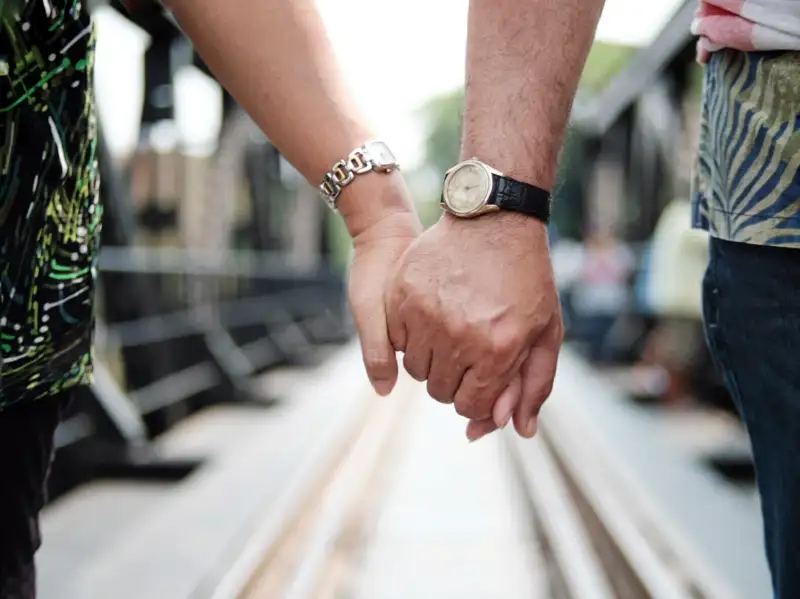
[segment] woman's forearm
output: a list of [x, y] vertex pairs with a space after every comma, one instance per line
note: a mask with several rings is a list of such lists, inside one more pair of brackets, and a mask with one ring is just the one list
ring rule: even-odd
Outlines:
[[[318, 184], [331, 166], [368, 140], [373, 138], [373, 134], [345, 84], [314, 0], [166, 0], [168, 5], [202, 57], [219, 80], [250, 114], [284, 156], [313, 184]], [[404, 193], [383, 193], [385, 185], [396, 186], [399, 175], [383, 175], [370, 173], [349, 184], [337, 205], [348, 221], [379, 218], [382, 213], [408, 207]]]

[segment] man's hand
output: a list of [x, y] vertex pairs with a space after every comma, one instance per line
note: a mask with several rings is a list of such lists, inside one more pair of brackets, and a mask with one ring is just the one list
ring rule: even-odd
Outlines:
[[[542, 223], [526, 216], [504, 213], [463, 220], [446, 215], [415, 241], [401, 259], [387, 292], [387, 308], [389, 333], [394, 349], [405, 352], [404, 365], [411, 376], [420, 381], [428, 380], [428, 393], [440, 402], [453, 403], [458, 414], [476, 421], [489, 421], [492, 426], [504, 427], [514, 414], [516, 429], [526, 437], [533, 436], [538, 409], [550, 392], [562, 336], [561, 314], [550, 262], [546, 230]], [[524, 366], [523, 377], [515, 380]]]
[[[397, 361], [395, 352], [389, 340], [384, 297], [390, 276], [403, 254], [420, 233], [421, 225], [409, 199], [406, 187], [399, 175], [375, 175], [353, 184], [342, 201], [342, 212], [353, 238], [354, 256], [350, 269], [348, 289], [349, 301], [360, 340], [367, 373], [376, 392], [381, 395], [389, 394], [397, 381]], [[381, 208], [377, 213], [363, 206]]]
[[[432, 240], [422, 237], [404, 262], [400, 283], [411, 288], [412, 316], [420, 312], [423, 293], [418, 289], [443, 286], [435, 301], [452, 302], [452, 306], [427, 305], [428, 313], [447, 316], [430, 335], [441, 339], [441, 327], [456, 325], [450, 354], [454, 364], [437, 364], [438, 356], [448, 354], [447, 348], [434, 350], [429, 377], [432, 391], [446, 398], [454, 383], [438, 373], [445, 371], [451, 379], [459, 376], [452, 371], [467, 371], [454, 396], [458, 410], [476, 419], [469, 423], [467, 434], [473, 440], [506, 423], [512, 409], [517, 430], [526, 437], [534, 435], [538, 410], [549, 393], [562, 337], [561, 315], [552, 275], [544, 231], [521, 233], [500, 222], [508, 216], [490, 215], [478, 218], [486, 223], [465, 222], [460, 228], [470, 228], [457, 252], [470, 251], [469, 257], [450, 252], [436, 237], [455, 238], [451, 233], [436, 233]], [[550, 190], [555, 186], [557, 163], [577, 86], [605, 0], [469, 0], [465, 106], [460, 159], [476, 157], [511, 177]], [[437, 252], [438, 266], [423, 262], [436, 277], [425, 278], [425, 269], [413, 263], [425, 252]], [[426, 356], [405, 356], [413, 368], [424, 374]], [[398, 342], [407, 343], [401, 325], [396, 325]], [[511, 366], [517, 361], [523, 364], [520, 374]], [[419, 324], [413, 330], [421, 336], [424, 325]], [[412, 343], [408, 335], [409, 351], [419, 352]], [[460, 287], [472, 297], [452, 291]], [[455, 272], [441, 275], [448, 266]], [[535, 222], [526, 226], [536, 231]], [[481, 229], [495, 229], [483, 235]], [[472, 334], [475, 346], [468, 346]]]

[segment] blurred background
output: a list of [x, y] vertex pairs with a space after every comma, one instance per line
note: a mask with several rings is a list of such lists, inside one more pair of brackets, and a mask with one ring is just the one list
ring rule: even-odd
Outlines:
[[[538, 438], [524, 443], [504, 431], [467, 447], [463, 421], [426, 397], [424, 387], [405, 379], [389, 401], [376, 401], [363, 373], [344, 294], [350, 242], [342, 225], [212, 77], [171, 22], [155, 9], [132, 21], [113, 3], [95, 8], [99, 37], [96, 73], [102, 132], [100, 163], [105, 213], [95, 385], [81, 394], [59, 431], [39, 562], [42, 599], [409, 598], [615, 598], [757, 599], [770, 596], [752, 462], [743, 427], [706, 351], [701, 322], [700, 285], [707, 258], [705, 233], [690, 230], [689, 186], [703, 82], [689, 31], [695, 0], [608, 0], [583, 76], [562, 158], [551, 229], [551, 247], [567, 328], [567, 343]], [[376, 130], [397, 154], [426, 225], [436, 221], [443, 173], [458, 160], [468, 0], [373, 0], [368, 7], [348, 0], [317, 0], [346, 74]]]

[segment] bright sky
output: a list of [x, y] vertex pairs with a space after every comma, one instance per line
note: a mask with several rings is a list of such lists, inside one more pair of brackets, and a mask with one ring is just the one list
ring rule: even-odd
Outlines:
[[[326, 22], [332, 42], [356, 95], [379, 134], [391, 145], [403, 165], [411, 166], [419, 160], [422, 132], [412, 113], [430, 96], [456, 88], [463, 82], [467, 0], [371, 0], [366, 4], [361, 0], [317, 0]], [[141, 54], [147, 43], [147, 37], [111, 10], [98, 13], [99, 41], [97, 80], [101, 114], [114, 152], [127, 152], [137, 139], [137, 114], [142, 88]], [[598, 32], [598, 39], [635, 44], [647, 44], [683, 0], [608, 0]], [[216, 118], [219, 95], [203, 76], [196, 72], [187, 72], [181, 77], [178, 87], [178, 126], [181, 139], [191, 144], [202, 144], [213, 138], [219, 125]]]

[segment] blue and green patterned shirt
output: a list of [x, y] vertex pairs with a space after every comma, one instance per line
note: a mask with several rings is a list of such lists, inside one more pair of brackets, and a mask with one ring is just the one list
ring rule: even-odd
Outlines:
[[93, 296], [102, 209], [98, 202], [98, 179], [96, 155], [96, 119], [92, 80], [95, 35], [85, 2], [77, 0], [0, 0], [0, 174], [0, 355], [3, 361], [0, 376], [0, 406], [50, 395], [90, 380], [93, 321]]
[[706, 67], [699, 152], [694, 181], [693, 227], [707, 229], [713, 236], [726, 240], [754, 244], [800, 248], [800, 52], [746, 52], [724, 50], [714, 53]]

